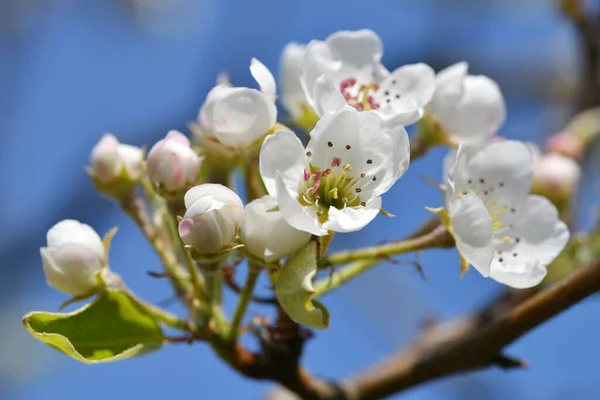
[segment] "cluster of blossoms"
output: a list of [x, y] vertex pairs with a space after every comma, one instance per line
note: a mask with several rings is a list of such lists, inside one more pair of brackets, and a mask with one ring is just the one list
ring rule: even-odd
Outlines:
[[[579, 177], [578, 169], [557, 154], [541, 157], [521, 142], [491, 140], [505, 120], [506, 112], [502, 93], [492, 78], [468, 74], [468, 65], [462, 61], [436, 73], [426, 63], [404, 65], [390, 72], [382, 63], [383, 47], [380, 38], [370, 30], [336, 32], [325, 40], [286, 46], [281, 59], [281, 101], [296, 126], [308, 130], [306, 146], [293, 131], [277, 123], [276, 82], [270, 71], [254, 58], [249, 69], [260, 89], [231, 86], [228, 82], [220, 83], [209, 92], [195, 123], [191, 124], [192, 139], [172, 130], [145, 155], [141, 149], [119, 143], [113, 135], [105, 135], [92, 152], [90, 172], [100, 190], [124, 202], [141, 182], [169, 205], [181, 203], [178, 230], [181, 240], [202, 259], [215, 260], [242, 244], [245, 257], [267, 266], [295, 253], [314, 237], [361, 230], [382, 211], [382, 197], [408, 169], [410, 158], [410, 140], [405, 127], [416, 124], [415, 137], [430, 146], [443, 145], [451, 147], [444, 176], [445, 208], [436, 210], [453, 236], [465, 270], [468, 262], [484, 276], [513, 287], [524, 288], [539, 284], [546, 273], [546, 266], [560, 253], [570, 237], [566, 225], [559, 220], [556, 207], [546, 199], [529, 192], [544, 182], [562, 193], [574, 187]], [[108, 266], [104, 248], [97, 234], [86, 225], [64, 220], [48, 232], [48, 247], [41, 250], [49, 284], [76, 297], [93, 292], [99, 285], [96, 274]], [[267, 194], [246, 204], [215, 172], [250, 165], [256, 159], [259, 179]], [[553, 168], [567, 175], [557, 178]]]

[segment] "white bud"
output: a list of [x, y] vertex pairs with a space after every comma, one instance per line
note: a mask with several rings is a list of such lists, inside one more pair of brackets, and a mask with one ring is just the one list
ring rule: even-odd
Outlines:
[[111, 134], [105, 134], [92, 150], [91, 157], [91, 169], [94, 176], [103, 184], [109, 184], [121, 177], [124, 172], [127, 174], [127, 178], [131, 180], [138, 180], [141, 176], [143, 171], [142, 166], [143, 153], [141, 149], [137, 147], [124, 144], [121, 144], [115, 136]]
[[47, 246], [40, 249], [44, 271], [48, 284], [60, 291], [75, 296], [81, 296], [89, 294], [98, 287], [97, 274], [103, 267], [105, 260], [104, 246], [101, 238], [91, 227], [76, 220], [63, 220], [52, 227], [47, 233]]
[[159, 187], [164, 189], [169, 192], [176, 192], [186, 190], [195, 185], [198, 179], [200, 170], [201, 159], [191, 147], [190, 142], [183, 134], [175, 130], [171, 130], [167, 135], [165, 139], [161, 140], [154, 145], [150, 151], [147, 158], [147, 169], [150, 177]]
[[576, 189], [579, 183], [581, 176], [581, 169], [578, 163], [571, 158], [557, 153], [549, 153], [544, 155], [534, 158], [534, 179], [539, 187], [550, 195], [555, 192], [563, 193], [568, 195]]
[[187, 210], [179, 225], [179, 233], [184, 243], [195, 247], [198, 252], [207, 255], [215, 255], [224, 250], [234, 242], [238, 230], [244, 219], [244, 207], [242, 201], [236, 193], [221, 184], [203, 184], [188, 190], [183, 199]]
[[271, 197], [267, 195], [248, 204], [245, 209], [245, 218], [241, 230], [241, 238], [246, 250], [256, 257], [263, 260], [268, 263], [276, 261], [286, 256], [291, 255], [307, 244], [311, 237], [310, 233], [297, 230], [288, 224], [280, 211], [273, 211], [277, 206], [276, 201]]

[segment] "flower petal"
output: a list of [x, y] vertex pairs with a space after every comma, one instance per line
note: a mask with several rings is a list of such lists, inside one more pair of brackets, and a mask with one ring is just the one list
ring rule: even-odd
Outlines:
[[276, 95], [276, 83], [274, 78], [271, 72], [265, 65], [255, 58], [252, 58], [250, 68], [251, 73], [253, 77], [259, 85], [262, 92], [267, 95], [271, 97], [274, 102]]
[[291, 191], [296, 192], [303, 176], [303, 171], [307, 167], [304, 147], [299, 139], [293, 132], [286, 130], [280, 130], [264, 139], [260, 154], [259, 168], [262, 179], [269, 194], [279, 202], [278, 194], [275, 181], [278, 174], [281, 174], [284, 183]]
[[341, 67], [341, 62], [335, 60], [328, 45], [322, 41], [311, 41], [307, 46], [302, 66], [302, 70], [300, 80], [307, 100], [313, 109], [317, 110], [317, 105], [314, 99], [314, 92], [317, 79], [326, 73], [331, 72]]
[[86, 247], [95, 254], [98, 259], [102, 259], [105, 257], [104, 252], [104, 246], [102, 240], [95, 230], [88, 225], [72, 219], [67, 219], [59, 222], [47, 231], [47, 242], [48, 248], [60, 247], [67, 244], [77, 244]]
[[412, 99], [419, 108], [423, 107], [432, 99], [435, 89], [435, 73], [431, 67], [423, 63], [405, 65], [392, 72], [380, 85], [378, 92], [378, 96], [385, 100], [390, 99], [392, 104], [396, 99], [407, 98]]
[[433, 107], [435, 113], [435, 107], [447, 107], [459, 102], [463, 95], [464, 91], [464, 87], [463, 82], [467, 75], [468, 69], [468, 63], [464, 62], [459, 62], [448, 67], [440, 71], [436, 74], [435, 82], [436, 86], [435, 93], [430, 106]]
[[438, 97], [432, 104], [432, 111], [444, 129], [456, 142], [470, 140], [479, 140], [496, 133], [506, 118], [506, 108], [501, 91], [496, 82], [485, 76], [470, 76], [463, 78], [463, 95], [458, 102], [451, 97], [442, 102]]
[[216, 102], [212, 111], [212, 124], [215, 130], [215, 137], [222, 143], [228, 146], [237, 147], [244, 147], [253, 143], [268, 132], [276, 122], [277, 112], [273, 99], [258, 90], [246, 88], [237, 88], [226, 95]]
[[533, 178], [533, 164], [531, 152], [524, 143], [516, 141], [504, 141], [490, 144], [476, 152], [471, 157], [470, 152], [465, 151], [463, 156], [467, 157], [466, 172], [456, 179], [456, 188], [457, 192], [470, 189], [481, 195], [487, 193], [486, 201], [495, 201], [500, 205], [510, 207], [522, 204], [525, 200], [531, 189]]
[[457, 248], [462, 256], [480, 272], [486, 278], [489, 274], [490, 268], [490, 264], [493, 260], [495, 251], [492, 232], [492, 219], [484, 204], [480, 198], [472, 194], [468, 194], [450, 204], [449, 210], [450, 222]]
[[281, 213], [288, 224], [297, 229], [303, 231], [319, 236], [325, 236], [328, 232], [318, 221], [316, 210], [312, 207], [304, 207], [297, 201], [297, 193], [291, 192], [284, 179], [281, 173], [277, 172], [275, 179], [275, 189], [278, 194], [277, 200]]
[[314, 92], [314, 99], [317, 107], [315, 110], [318, 115], [323, 115], [329, 112], [334, 112], [342, 108], [347, 105], [347, 102], [340, 90], [335, 87], [333, 80], [326, 75], [322, 75], [315, 83]]
[[383, 46], [381, 40], [377, 34], [371, 30], [365, 29], [356, 31], [339, 31], [329, 36], [326, 40], [326, 42], [335, 54], [345, 63], [353, 64], [354, 66], [359, 67], [373, 63], [378, 63], [381, 59], [383, 52]]
[[281, 90], [281, 101], [288, 112], [295, 118], [300, 118], [302, 111], [300, 105], [307, 102], [304, 93], [300, 79], [304, 57], [306, 50], [306, 46], [293, 42], [286, 45], [283, 50], [280, 60], [280, 68], [279, 75]]
[[341, 210], [331, 207], [328, 214], [329, 218], [324, 224], [324, 228], [337, 232], [350, 232], [357, 231], [363, 228], [375, 218], [380, 211], [382, 202], [380, 197], [377, 197], [372, 200], [364, 207], [347, 207]]
[[507, 236], [512, 240], [506, 242], [499, 238], [495, 247], [502, 253], [496, 255], [492, 263], [490, 276], [497, 281], [516, 288], [527, 288], [539, 284], [546, 274], [546, 266], [554, 260], [560, 253], [569, 240], [569, 232], [567, 227], [558, 217], [558, 212], [555, 206], [546, 198], [534, 194], [527, 197], [526, 207], [526, 215], [521, 218], [521, 222], [511, 231], [507, 232]]
[[[242, 222], [244, 214], [244, 206], [237, 193], [226, 187], [220, 184], [206, 183], [192, 188], [187, 191], [184, 197], [184, 202], [186, 209], [190, 209], [199, 199], [205, 198], [209, 198], [205, 204], [209, 204], [213, 203], [213, 199], [225, 205], [232, 205], [232, 207], [235, 211], [237, 220]], [[208, 210], [208, 205], [204, 207]], [[205, 210], [198, 212], [204, 212]]]

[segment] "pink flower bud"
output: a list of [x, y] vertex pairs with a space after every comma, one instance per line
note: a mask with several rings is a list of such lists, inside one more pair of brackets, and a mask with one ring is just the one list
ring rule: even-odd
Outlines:
[[60, 291], [75, 296], [82, 296], [92, 293], [98, 285], [96, 275], [103, 267], [105, 256], [102, 240], [92, 228], [75, 220], [63, 220], [52, 227], [47, 234], [47, 247], [42, 247], [40, 251], [42, 258], [44, 271], [48, 284]]
[[115, 180], [125, 171], [129, 179], [136, 180], [142, 175], [142, 168], [141, 163], [143, 154], [141, 149], [136, 147], [120, 143], [114, 135], [110, 134], [105, 134], [92, 150], [91, 157], [91, 168], [94, 175], [102, 184], [109, 184]]
[[552, 152], [559, 153], [576, 160], [580, 160], [584, 152], [583, 143], [578, 137], [567, 132], [561, 132], [550, 136], [547, 140], [545, 145], [547, 152]]
[[203, 184], [188, 190], [184, 198], [185, 205], [187, 210], [179, 225], [179, 233], [184, 243], [195, 247], [198, 252], [207, 255], [216, 255], [234, 242], [237, 232], [244, 219], [244, 207], [242, 201], [236, 193], [222, 185], [216, 184]]
[[197, 181], [199, 176], [201, 160], [197, 153], [191, 148], [189, 140], [181, 133], [175, 130], [171, 130], [167, 135], [165, 139], [161, 140], [154, 145], [150, 151], [147, 158], [147, 167], [149, 176], [160, 188], [170, 192], [180, 192], [188, 189], [193, 186]]
[[581, 175], [581, 169], [578, 163], [571, 158], [557, 153], [549, 153], [537, 158], [534, 164], [534, 180], [536, 185], [543, 194], [554, 199], [557, 195], [570, 195], [578, 186]]

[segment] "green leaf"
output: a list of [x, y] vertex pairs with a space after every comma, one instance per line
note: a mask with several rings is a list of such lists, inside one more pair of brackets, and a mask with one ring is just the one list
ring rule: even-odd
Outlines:
[[121, 291], [110, 289], [100, 294], [96, 300], [75, 311], [67, 313], [32, 312], [23, 317], [23, 322], [28, 331], [36, 338], [77, 360], [89, 364], [95, 364], [116, 361], [147, 353], [157, 349], [162, 345], [164, 337], [159, 325], [155, 319], [128, 293]]
[[276, 283], [275, 288], [277, 297], [281, 306], [291, 319], [298, 323], [317, 329], [326, 329], [329, 324], [329, 313], [325, 306], [312, 298], [316, 292], [312, 284], [312, 279], [315, 275], [317, 270], [317, 247], [316, 242], [310, 241], [305, 247], [300, 250], [292, 257], [288, 260], [282, 268]]

